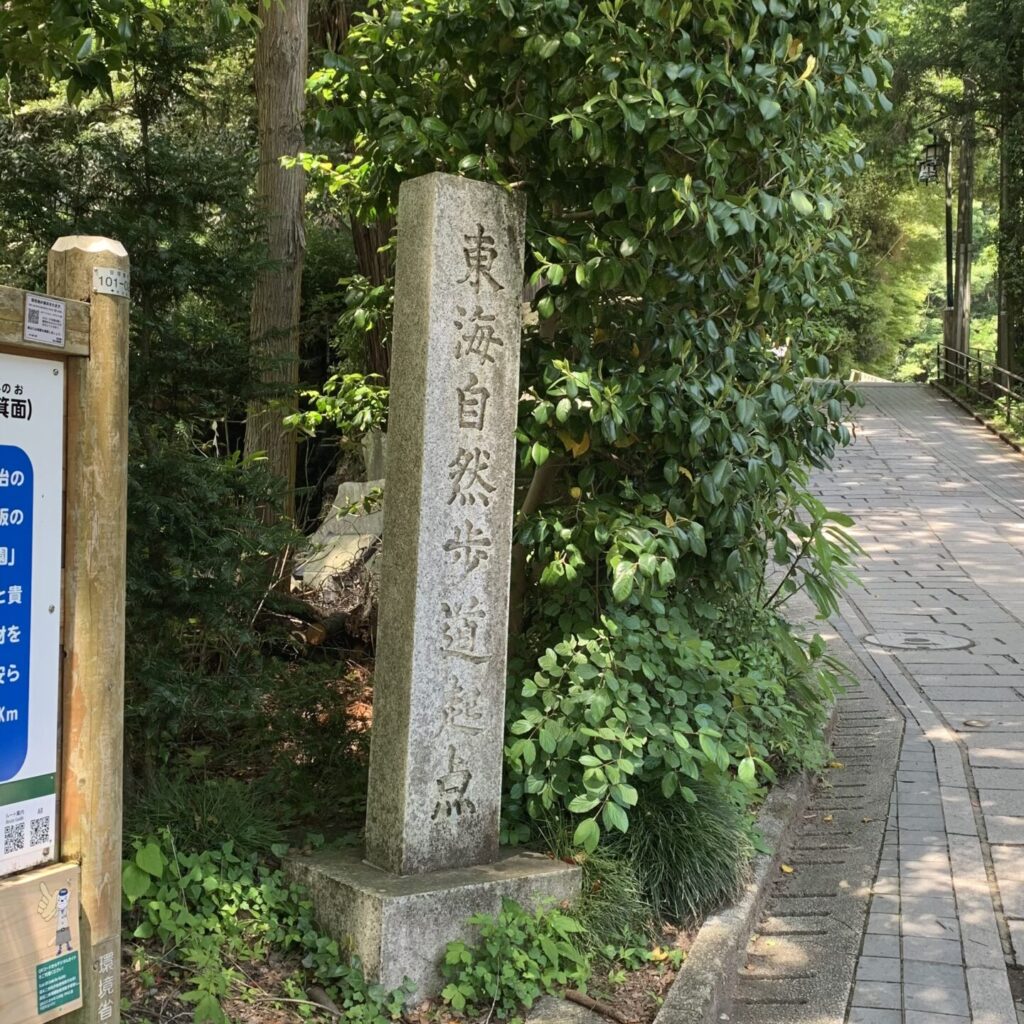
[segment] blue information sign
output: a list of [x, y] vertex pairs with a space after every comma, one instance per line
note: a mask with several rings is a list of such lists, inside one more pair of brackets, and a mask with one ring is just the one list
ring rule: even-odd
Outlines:
[[63, 361], [0, 353], [0, 878], [55, 859], [59, 848], [56, 811], [57, 746], [60, 704], [62, 519], [64, 376]]
[[28, 456], [20, 447], [0, 444], [0, 607], [3, 611], [0, 621], [0, 783], [12, 779], [21, 769], [28, 751], [32, 564], [33, 470]]

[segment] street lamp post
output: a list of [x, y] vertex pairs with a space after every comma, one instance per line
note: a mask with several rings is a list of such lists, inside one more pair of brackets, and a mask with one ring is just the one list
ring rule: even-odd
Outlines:
[[918, 183], [926, 185], [939, 182], [940, 174], [944, 177], [945, 191], [946, 290], [946, 306], [943, 319], [943, 345], [947, 350], [952, 346], [954, 321], [953, 234], [952, 149], [948, 136], [941, 139], [933, 129], [932, 133], [933, 141], [925, 146], [918, 164]]

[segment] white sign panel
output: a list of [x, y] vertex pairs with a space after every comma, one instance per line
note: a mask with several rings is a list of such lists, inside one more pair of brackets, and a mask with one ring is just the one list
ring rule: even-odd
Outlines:
[[32, 293], [26, 293], [24, 317], [24, 340], [42, 343], [63, 348], [65, 344], [66, 330], [66, 306], [62, 300]]
[[57, 771], [60, 653], [64, 375], [64, 361], [0, 354], [0, 877], [54, 859], [57, 853], [55, 784]]
[[125, 269], [94, 267], [93, 272], [93, 292], [121, 297], [129, 297], [129, 271]]

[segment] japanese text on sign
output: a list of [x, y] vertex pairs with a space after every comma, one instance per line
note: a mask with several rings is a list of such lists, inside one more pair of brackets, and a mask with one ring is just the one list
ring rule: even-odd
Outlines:
[[22, 768], [28, 748], [28, 717], [30, 628], [31, 624], [33, 471], [27, 455], [21, 448], [0, 444], [0, 782], [11, 779]]
[[0, 878], [53, 859], [57, 851], [55, 785], [59, 699], [61, 564], [64, 378], [62, 362], [12, 355], [0, 355], [0, 624]]
[[452, 589], [440, 604], [440, 649], [447, 663], [444, 681], [445, 697], [437, 733], [448, 737], [448, 755], [444, 772], [436, 779], [437, 799], [431, 820], [452, 823], [477, 812], [472, 773], [462, 755], [467, 744], [479, 743], [487, 723], [487, 697], [493, 672], [489, 648], [489, 604], [481, 598], [487, 586], [484, 576], [490, 571], [493, 540], [492, 506], [498, 491], [493, 442], [499, 439], [488, 408], [507, 359], [505, 341], [499, 329], [500, 297], [506, 288], [499, 275], [495, 231], [478, 222], [460, 231], [465, 272], [454, 283], [462, 289], [463, 304], [456, 304], [451, 323], [452, 355], [457, 372], [451, 383], [457, 429], [452, 450], [446, 460], [449, 486], [447, 504], [459, 510], [442, 545], [452, 570]]
[[41, 343], [57, 347], [64, 347], [66, 334], [66, 306], [62, 300], [32, 293], [26, 293], [25, 300], [23, 335], [24, 340]]

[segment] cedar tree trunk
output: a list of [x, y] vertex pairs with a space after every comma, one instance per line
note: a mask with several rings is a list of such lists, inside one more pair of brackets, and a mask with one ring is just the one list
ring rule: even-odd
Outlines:
[[293, 516], [296, 454], [294, 437], [283, 429], [281, 401], [291, 402], [298, 382], [300, 299], [305, 248], [304, 219], [305, 174], [300, 168], [284, 169], [280, 157], [297, 155], [303, 149], [303, 119], [308, 47], [308, 0], [274, 0], [260, 9], [264, 21], [256, 45], [255, 74], [260, 161], [256, 190], [257, 204], [265, 226], [267, 247], [266, 262], [257, 273], [251, 309], [250, 334], [253, 355], [259, 365], [265, 396], [248, 407], [244, 454], [265, 453], [270, 469], [286, 486], [286, 513]]

